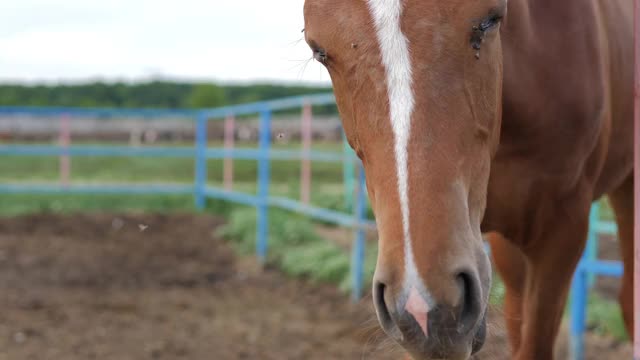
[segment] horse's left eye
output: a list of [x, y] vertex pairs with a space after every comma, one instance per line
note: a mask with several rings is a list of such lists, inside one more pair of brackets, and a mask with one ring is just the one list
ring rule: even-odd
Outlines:
[[501, 16], [497, 15], [491, 15], [483, 20], [480, 24], [479, 27], [481, 31], [486, 31], [494, 27], [499, 24], [502, 18]]

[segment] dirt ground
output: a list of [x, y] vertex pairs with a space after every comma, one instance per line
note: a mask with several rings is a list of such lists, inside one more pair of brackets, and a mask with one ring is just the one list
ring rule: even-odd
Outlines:
[[[214, 217], [189, 215], [97, 214], [80, 214], [72, 216], [52, 215], [34, 215], [0, 220], [0, 360], [153, 359], [399, 359], [399, 350], [379, 331], [368, 298], [355, 305], [332, 287], [315, 285], [285, 277], [274, 270], [261, 271], [253, 260], [236, 258], [227, 244], [212, 236], [212, 232], [221, 222]], [[500, 312], [492, 311], [489, 328], [491, 341], [478, 359], [509, 359]], [[588, 359], [616, 359], [631, 358], [630, 346], [589, 335]], [[566, 354], [566, 341], [561, 337], [559, 351]]]

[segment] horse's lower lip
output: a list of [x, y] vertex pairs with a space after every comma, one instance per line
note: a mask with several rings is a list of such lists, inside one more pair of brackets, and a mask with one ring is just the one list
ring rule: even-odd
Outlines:
[[386, 329], [387, 334], [410, 352], [414, 359], [447, 359], [456, 360], [467, 359], [480, 351], [484, 347], [486, 336], [486, 312], [485, 314], [470, 333], [460, 339], [460, 343], [454, 348], [439, 349], [436, 345], [435, 349], [433, 346], [425, 347], [423, 345], [412, 343], [411, 339], [405, 337], [399, 328], [395, 327], [391, 329]]

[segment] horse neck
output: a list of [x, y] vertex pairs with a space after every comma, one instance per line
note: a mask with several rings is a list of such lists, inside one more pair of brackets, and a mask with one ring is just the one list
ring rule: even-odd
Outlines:
[[580, 14], [581, 10], [584, 9], [585, 3], [589, 3], [591, 0], [564, 0], [560, 1], [556, 0], [509, 0], [508, 11], [508, 22], [514, 25], [513, 23], [520, 24], [520, 27], [527, 27], [539, 21], [548, 20], [557, 16], [563, 17], [567, 14]]
[[[534, 147], [554, 137], [555, 133], [547, 130], [552, 127], [546, 122], [553, 123], [557, 130], [557, 120], [540, 114], [550, 111], [544, 100], [531, 95], [540, 93], [559, 90], [557, 88], [550, 88], [541, 82], [539, 75], [547, 73], [546, 68], [558, 66], [558, 62], [553, 61], [546, 53], [550, 52], [563, 59], [565, 64], [570, 63], [569, 59], [578, 53], [568, 48], [575, 44], [566, 40], [568, 36], [583, 36], [597, 39], [597, 27], [589, 25], [596, 23], [597, 3], [593, 0], [509, 0], [509, 7], [506, 21], [501, 31], [505, 79], [503, 85], [503, 109], [501, 145], [513, 145], [518, 148], [530, 146]], [[580, 43], [576, 42], [576, 49], [580, 49]]]

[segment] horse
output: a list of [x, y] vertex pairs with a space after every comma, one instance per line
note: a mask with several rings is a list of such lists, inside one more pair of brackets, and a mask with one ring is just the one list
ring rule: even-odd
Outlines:
[[[590, 204], [607, 195], [616, 217], [624, 267], [620, 300], [628, 332], [632, 332], [633, 296], [633, 47], [632, 0], [306, 0], [304, 6], [304, 37], [315, 59], [328, 69], [347, 139], [365, 168], [367, 192], [377, 221], [379, 251], [371, 294], [380, 327], [415, 359], [466, 359], [481, 349], [486, 337], [486, 317], [493, 265], [505, 284], [504, 312], [513, 359], [552, 359], [554, 346], [573, 273], [585, 246]], [[484, 251], [483, 234], [489, 234], [491, 256]]]

